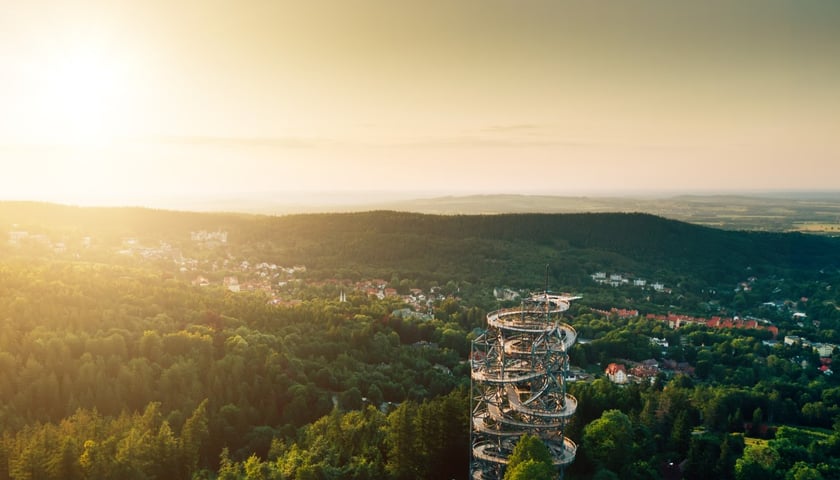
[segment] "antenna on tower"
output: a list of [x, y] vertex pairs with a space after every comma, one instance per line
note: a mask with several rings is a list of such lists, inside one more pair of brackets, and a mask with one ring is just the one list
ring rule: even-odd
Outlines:
[[550, 321], [550, 312], [548, 283], [549, 281], [549, 271], [550, 265], [547, 263], [545, 266], [545, 281], [544, 290], [545, 312], [546, 321]]
[[550, 266], [551, 265], [547, 264], [545, 266], [545, 283], [544, 292], [547, 297], [548, 293], [549, 271]]

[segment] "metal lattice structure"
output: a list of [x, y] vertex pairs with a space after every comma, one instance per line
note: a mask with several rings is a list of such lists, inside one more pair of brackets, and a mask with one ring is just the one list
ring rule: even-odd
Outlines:
[[487, 330], [471, 343], [471, 436], [472, 456], [470, 469], [473, 480], [502, 479], [510, 455], [518, 439], [525, 434], [537, 435], [545, 442], [552, 454], [554, 464], [558, 469], [558, 478], [562, 478], [565, 467], [574, 461], [577, 445], [564, 435], [565, 425], [577, 408], [577, 400], [566, 392], [565, 378], [569, 368], [568, 351], [575, 342], [577, 334], [571, 326], [560, 321], [562, 312], [568, 310], [570, 301], [580, 297], [554, 295], [547, 292], [533, 295], [524, 301], [520, 307], [495, 311], [487, 315]]

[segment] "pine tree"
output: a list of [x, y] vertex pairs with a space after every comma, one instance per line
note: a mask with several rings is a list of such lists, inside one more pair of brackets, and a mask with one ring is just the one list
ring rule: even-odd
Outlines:
[[198, 406], [190, 417], [186, 421], [182, 429], [181, 436], [181, 443], [183, 462], [184, 478], [191, 478], [192, 474], [198, 469], [203, 444], [208, 440], [209, 436], [207, 409], [208, 400], [204, 399]]
[[397, 480], [418, 478], [418, 469], [415, 446], [416, 434], [413, 421], [417, 411], [417, 406], [412, 402], [404, 402], [388, 416], [388, 424], [386, 441], [388, 445], [388, 453], [386, 471]]

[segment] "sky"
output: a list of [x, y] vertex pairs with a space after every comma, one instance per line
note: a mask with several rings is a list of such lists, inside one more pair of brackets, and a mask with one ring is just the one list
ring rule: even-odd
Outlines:
[[840, 2], [828, 0], [650, 1], [477, 0], [139, 1], [0, 0], [0, 199], [32, 199], [77, 203], [139, 204], [164, 197], [327, 192], [413, 194], [534, 193], [559, 195], [840, 189]]

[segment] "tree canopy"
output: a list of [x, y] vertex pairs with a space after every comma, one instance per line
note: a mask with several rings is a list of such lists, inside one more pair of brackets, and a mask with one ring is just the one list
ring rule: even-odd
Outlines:
[[556, 470], [552, 463], [552, 457], [548, 448], [545, 444], [538, 436], [525, 434], [519, 439], [510, 456], [504, 478], [506, 480], [528, 479], [543, 480], [550, 480], [556, 477]]

